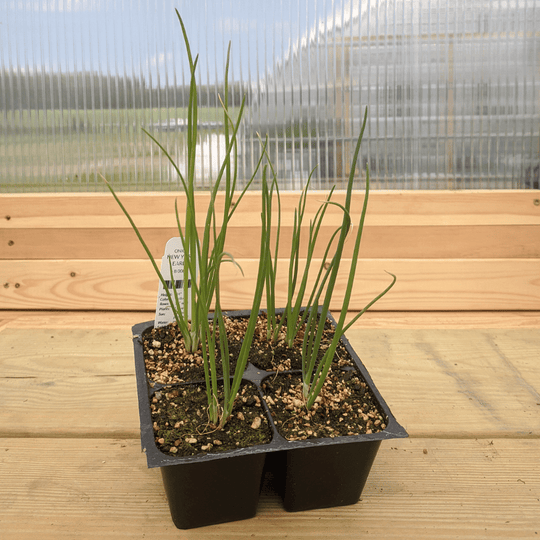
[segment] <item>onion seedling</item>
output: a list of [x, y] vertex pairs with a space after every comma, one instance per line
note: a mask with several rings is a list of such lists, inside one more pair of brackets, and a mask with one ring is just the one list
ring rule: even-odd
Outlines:
[[[182, 282], [182, 302], [174, 285], [171, 293], [166, 282], [138, 228], [110, 184], [104, 179], [107, 186], [129, 221], [163, 285], [176, 322], [188, 352], [202, 351], [210, 422], [219, 428], [223, 427], [231, 413], [246, 365], [264, 289], [264, 275], [267, 263], [268, 239], [266, 208], [262, 208], [261, 251], [257, 283], [252, 305], [252, 311], [240, 352], [234, 374], [230, 373], [228, 348], [223, 313], [221, 308], [219, 279], [221, 265], [228, 262], [238, 266], [233, 256], [224, 251], [228, 225], [241, 200], [255, 178], [262, 160], [262, 155], [253, 174], [241, 192], [236, 193], [237, 179], [237, 136], [245, 104], [243, 99], [237, 119], [233, 121], [229, 112], [228, 99], [228, 75], [230, 55], [230, 46], [226, 57], [224, 97], [221, 101], [224, 115], [225, 156], [211, 190], [201, 238], [197, 228], [195, 187], [198, 103], [197, 95], [196, 72], [198, 57], [193, 58], [186, 30], [178, 10], [176, 10], [185, 43], [190, 69], [190, 88], [187, 112], [187, 166], [184, 175], [165, 147], [150, 132], [143, 130], [160, 149], [174, 168], [182, 185], [186, 201], [185, 215], [183, 224], [175, 201], [175, 214], [178, 233], [184, 248], [184, 274]], [[223, 402], [218, 401], [218, 377], [217, 372], [218, 350], [223, 370]], [[216, 204], [218, 193], [223, 198], [222, 223], [217, 223]], [[214, 303], [214, 316], [210, 319], [209, 314]], [[169, 257], [169, 268], [172, 277], [172, 263]]]

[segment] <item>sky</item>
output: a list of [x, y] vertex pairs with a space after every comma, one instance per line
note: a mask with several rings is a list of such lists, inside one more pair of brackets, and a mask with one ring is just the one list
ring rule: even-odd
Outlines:
[[186, 69], [186, 58], [179, 24], [174, 9], [178, 9], [185, 23], [194, 55], [200, 53], [199, 72], [202, 82], [222, 80], [228, 43], [232, 42], [231, 79], [245, 81], [256, 79], [272, 68], [274, 58], [283, 58], [289, 48], [318, 21], [341, 9], [342, 0], [279, 0], [275, 1], [237, 0], [2, 0], [0, 8], [0, 58], [4, 69], [19, 66], [28, 71], [100, 71], [104, 74], [115, 74], [151, 78], [153, 86], [178, 81]]

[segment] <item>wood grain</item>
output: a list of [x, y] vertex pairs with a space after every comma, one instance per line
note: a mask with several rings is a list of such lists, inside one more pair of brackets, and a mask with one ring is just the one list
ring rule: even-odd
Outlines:
[[[353, 329], [429, 329], [433, 328], [444, 329], [519, 329], [531, 328], [540, 329], [540, 311], [454, 311], [402, 312], [370, 310], [354, 323]], [[22, 329], [31, 329], [35, 328], [48, 329], [122, 329], [128, 332], [133, 325], [140, 322], [154, 320], [154, 311], [75, 311], [71, 312], [55, 311], [25, 311], [9, 310], [0, 312], [0, 331], [7, 328]], [[347, 314], [346, 321], [350, 322], [357, 313], [352, 311]], [[339, 312], [333, 312], [334, 317], [339, 317]]]
[[[350, 310], [359, 310], [388, 285], [390, 279], [385, 270], [398, 275], [398, 282], [389, 294], [375, 305], [378, 310], [430, 311], [437, 310], [540, 310], [540, 259], [463, 259], [439, 260], [378, 259], [362, 261], [358, 269]], [[40, 261], [16, 260], [3, 262], [1, 268], [0, 309], [129, 310], [150, 310], [154, 308], [157, 291], [158, 280], [148, 260], [72, 260]], [[225, 309], [245, 309], [251, 307], [258, 261], [239, 259], [245, 277], [232, 265], [224, 265], [222, 272], [222, 302]], [[287, 261], [279, 262], [277, 305], [283, 305], [286, 299]], [[330, 309], [340, 310], [345, 289], [344, 277], [337, 284]], [[350, 261], [343, 260], [342, 269], [345, 277]]]
[[[536, 368], [540, 349], [540, 329], [474, 330], [355, 329], [347, 334], [389, 406], [411, 436], [434, 437], [528, 437], [540, 434], [540, 374]], [[138, 422], [131, 334], [129, 328], [117, 329], [5, 328], [0, 334], [0, 350], [7, 352], [0, 359], [0, 394], [4, 399], [0, 414], [0, 436], [49, 436], [138, 437]]]
[[383, 443], [359, 503], [350, 506], [297, 513], [285, 513], [277, 496], [267, 482], [260, 498], [257, 517], [250, 520], [185, 531], [176, 530], [170, 519], [159, 472], [147, 468], [137, 440], [72, 439], [0, 439], [0, 519], [3, 540], [31, 540], [144, 538], [148, 540], [168, 538], [207, 540], [267, 539], [310, 540], [314, 538], [348, 539], [369, 538], [406, 540], [456, 538], [486, 539], [533, 538], [540, 534], [538, 518], [540, 491], [538, 456], [540, 452], [540, 440], [479, 439], [473, 440], [408, 439]]
[[[256, 519], [189, 531], [177, 531], [170, 519], [159, 472], [148, 469], [141, 453], [130, 326], [152, 318], [158, 281], [112, 197], [107, 194], [1, 195], [0, 228], [0, 396], [0, 534], [2, 540], [117, 538], [245, 539], [249, 538], [332, 539], [538, 538], [540, 502], [540, 373], [537, 367], [540, 354], [540, 208], [537, 191], [372, 192], [356, 289], [348, 319], [389, 282], [384, 269], [399, 275], [395, 289], [347, 333], [398, 420], [408, 429], [411, 439], [383, 442], [360, 503], [351, 506], [296, 514], [285, 513], [270, 481], [265, 483]], [[253, 251], [258, 242], [259, 194], [249, 193], [231, 224], [229, 245], [243, 265], [244, 279], [229, 266], [224, 268], [224, 302], [227, 308], [249, 307], [257, 264]], [[158, 258], [174, 226], [174, 194], [140, 194], [121, 194]], [[299, 193], [282, 194], [285, 234], [289, 229]], [[324, 241], [340, 220], [340, 212], [332, 208], [320, 239]], [[312, 192], [307, 200], [308, 216], [315, 212], [325, 194]], [[358, 216], [363, 194], [354, 194], [353, 219]], [[339, 310], [344, 283], [341, 279], [332, 309]], [[203, 209], [209, 194], [200, 193], [197, 199]], [[286, 257], [288, 246], [284, 239], [280, 256]], [[279, 290], [285, 291], [284, 273], [279, 279]]]
[[[361, 256], [365, 258], [471, 258], [540, 257], [540, 208], [534, 204], [535, 193], [521, 190], [496, 192], [375, 192], [371, 194]], [[0, 220], [0, 245], [6, 246], [0, 257], [7, 259], [139, 259], [144, 253], [127, 220], [109, 194], [48, 194], [26, 195], [3, 195], [2, 202], [6, 216]], [[174, 214], [174, 201], [177, 194], [130, 194], [121, 195], [155, 257], [161, 258], [166, 240], [177, 234]], [[260, 194], [247, 193], [230, 223], [227, 249], [239, 258], [257, 258], [260, 239]], [[282, 193], [282, 223], [280, 256], [289, 256], [292, 221], [299, 193]], [[341, 223], [342, 213], [336, 206], [330, 206], [319, 239], [317, 256], [321, 256], [333, 232]], [[324, 197], [323, 192], [313, 192], [308, 196], [305, 223], [305, 238], [308, 225]], [[204, 223], [208, 193], [198, 193], [198, 223]], [[352, 217], [354, 223], [358, 222], [363, 195], [356, 192], [353, 198]], [[178, 199], [181, 214], [186, 204], [181, 195]], [[335, 200], [343, 203], [343, 193], [336, 193]], [[346, 255], [350, 256], [352, 243], [346, 246]], [[217, 205], [219, 220], [222, 202], [220, 198]]]
[[[454, 192], [372, 192], [361, 253], [362, 267], [351, 310], [358, 310], [386, 285], [384, 270], [396, 273], [400, 279], [393, 291], [375, 307], [384, 310], [540, 310], [539, 276], [540, 264], [540, 211], [534, 191], [504, 191]], [[157, 280], [132, 230], [109, 194], [3, 195], [5, 215], [0, 221], [1, 265], [0, 274], [0, 309], [79, 309], [152, 310], [157, 289]], [[224, 268], [224, 304], [229, 309], [250, 307], [258, 254], [259, 193], [247, 193], [231, 223], [227, 247], [242, 265], [247, 277], [242, 280], [234, 268]], [[140, 194], [121, 194], [157, 258], [161, 257], [165, 241], [175, 234], [173, 208], [177, 194]], [[284, 219], [280, 255], [285, 261], [290, 247], [288, 236], [299, 193], [283, 193], [282, 201]], [[341, 219], [341, 211], [333, 206], [328, 209], [328, 224], [321, 231], [317, 256]], [[315, 212], [324, 196], [320, 191], [308, 195], [307, 216]], [[363, 197], [361, 193], [354, 193], [353, 220], [357, 220]], [[342, 279], [332, 305], [332, 309], [341, 309]], [[208, 201], [208, 192], [196, 195], [203, 210]], [[344, 266], [351, 255], [352, 242], [347, 242]], [[285, 291], [286, 283], [282, 276], [279, 289]], [[344, 195], [340, 192], [334, 197], [340, 202]], [[201, 223], [205, 213], [201, 211], [198, 217]], [[179, 203], [183, 209], [184, 201], [180, 196]], [[277, 303], [284, 301], [283, 292]]]
[[[427, 225], [396, 226], [384, 225], [375, 226], [367, 224], [364, 230], [360, 258], [407, 258], [411, 259], [452, 258], [540, 258], [540, 225]], [[145, 253], [132, 228], [21, 228], [10, 230], [0, 229], [0, 245], [7, 246], [2, 255], [5, 259], [53, 260], [58, 259], [132, 259], [144, 257]], [[260, 228], [255, 221], [252, 226], [231, 227], [228, 232], [225, 249], [237, 258], [258, 258], [260, 246]], [[151, 227], [141, 230], [144, 239], [155, 258], [161, 259], [166, 242], [173, 237], [178, 236], [178, 231], [172, 227], [162, 228]], [[324, 225], [319, 232], [314, 256], [322, 257], [336, 227]], [[292, 227], [282, 227], [279, 245], [279, 257], [290, 257]], [[345, 244], [344, 257], [351, 257], [354, 245], [352, 239]], [[308, 229], [303, 231], [301, 244], [304, 254], [308, 239]]]
[[[427, 224], [436, 225], [502, 225], [506, 224], [527, 225], [540, 224], [540, 207], [534, 204], [539, 194], [534, 190], [464, 190], [460, 191], [374, 191], [370, 193], [369, 218], [371, 225], [391, 225], [402, 226]], [[109, 193], [93, 194], [89, 193], [69, 194], [3, 194], [0, 228], [10, 230], [21, 228], [129, 228], [129, 224]], [[184, 208], [184, 197], [178, 193], [121, 193], [120, 197], [139, 227], [175, 227], [174, 200], [178, 200], [180, 213]], [[260, 218], [260, 194], [255, 191], [246, 194], [233, 219], [232, 226], [258, 223]], [[286, 192], [281, 194], [281, 200], [285, 225], [292, 223], [294, 209], [298, 204], [299, 192]], [[313, 191], [307, 198], [306, 214], [314, 215], [327, 192]], [[198, 221], [204, 220], [209, 197], [208, 193], [200, 191], [197, 195]], [[353, 215], [359, 215], [364, 194], [359, 191], [354, 193], [352, 207]], [[336, 222], [340, 221], [340, 210], [330, 208], [327, 215]], [[336, 192], [333, 201], [344, 202], [344, 192]], [[222, 202], [219, 198], [216, 205], [218, 217]]]
[[[535, 311], [456, 311], [452, 312], [444, 311], [412, 312], [384, 312], [376, 311], [367, 311], [353, 326], [354, 329], [429, 329], [433, 328], [444, 329], [469, 329], [530, 328], [540, 329], [540, 313]], [[347, 323], [355, 317], [356, 312], [349, 312], [346, 319]]]
[[540, 374], [537, 360], [540, 354], [540, 329], [454, 330], [427, 329], [417, 330], [405, 329], [369, 330], [351, 329], [346, 335], [373, 378], [376, 385], [395, 415], [411, 435], [419, 437], [489, 437], [491, 432], [500, 437], [524, 437], [537, 436], [540, 432]]
[[4, 353], [0, 362], [0, 393], [4, 399], [0, 414], [0, 433], [21, 436], [33, 435], [55, 437], [76, 436], [139, 437], [139, 426], [131, 333], [127, 328], [122, 330], [96, 329], [91, 331], [83, 329], [60, 330], [47, 328], [27, 330], [5, 329], [0, 333], [0, 348]]
[[[102, 538], [136, 537], [161, 539], [165, 536], [196, 539], [289, 538], [295, 539], [364, 537], [405, 539], [464, 538], [534, 538], [537, 531], [540, 490], [538, 405], [534, 403], [540, 384], [537, 367], [539, 328], [478, 330], [356, 329], [348, 333], [386, 399], [412, 438], [383, 443], [363, 494], [358, 505], [296, 514], [285, 513], [270, 483], [265, 483], [256, 519], [189, 531], [176, 531], [170, 519], [158, 470], [148, 470], [140, 450], [129, 332], [129, 326], [149, 313], [105, 314], [111, 319], [98, 322], [92, 313], [41, 313], [7, 312], [0, 319], [7, 322], [0, 333], [1, 366], [0, 393], [3, 397], [0, 419], [0, 447], [0, 521], [3, 539]], [[536, 314], [480, 314], [477, 326], [534, 323]], [[403, 324], [402, 313], [374, 313], [375, 321], [389, 316], [394, 324]], [[458, 323], [453, 313], [433, 316], [434, 324]], [[88, 322], [96, 327], [92, 330], [79, 328]], [[473, 312], [461, 323], [470, 326]], [[422, 322], [427, 314], [416, 314]], [[118, 329], [107, 328], [110, 321]]]

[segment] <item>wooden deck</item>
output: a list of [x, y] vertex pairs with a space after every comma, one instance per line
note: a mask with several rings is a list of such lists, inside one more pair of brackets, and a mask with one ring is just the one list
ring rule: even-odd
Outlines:
[[[397, 286], [347, 333], [389, 406], [411, 438], [383, 442], [360, 502], [353, 506], [293, 514], [286, 513], [270, 485], [265, 485], [256, 519], [188, 531], [178, 531], [171, 522], [159, 471], [147, 469], [140, 445], [131, 333], [132, 324], [153, 319], [158, 281], [131, 228], [109, 194], [37, 194], [0, 196], [0, 535], [0, 540], [95, 539], [318, 539], [499, 539], [540, 537], [540, 201], [537, 191], [372, 192], [351, 308], [358, 311], [389, 282], [385, 269], [398, 275]], [[226, 309], [249, 308], [256, 272], [258, 252], [259, 195], [248, 193], [229, 228], [228, 247], [242, 266], [245, 278], [231, 264], [223, 268], [222, 300]], [[121, 195], [155, 257], [161, 259], [166, 240], [175, 235], [174, 200], [178, 194], [125, 194]], [[287, 238], [299, 194], [282, 194], [283, 238]], [[342, 218], [339, 209], [329, 208], [320, 236], [327, 239]], [[284, 274], [278, 277], [282, 304], [289, 246], [282, 241], [279, 254]], [[315, 191], [307, 199], [311, 216], [323, 197]], [[345, 281], [338, 283], [333, 309], [339, 309]], [[356, 224], [363, 197], [355, 193], [353, 219]], [[342, 266], [350, 265], [351, 249], [347, 244]], [[205, 192], [196, 195], [204, 205]]]
[[410, 439], [383, 442], [360, 502], [352, 506], [292, 514], [285, 512], [271, 486], [264, 486], [256, 519], [186, 531], [177, 530], [171, 522], [158, 469], [147, 470], [145, 457], [140, 450], [137, 406], [130, 325], [154, 318], [151, 312], [0, 311], [0, 396], [0, 536], [1, 540], [118, 538], [171, 539], [361, 539], [540, 538], [540, 312], [368, 313], [348, 334], [393, 412], [410, 434]]

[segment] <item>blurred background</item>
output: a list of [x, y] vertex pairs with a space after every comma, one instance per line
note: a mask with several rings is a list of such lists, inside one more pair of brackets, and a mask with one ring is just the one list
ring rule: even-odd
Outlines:
[[189, 76], [186, 53], [175, 7], [184, 19], [194, 55], [198, 53], [199, 121], [197, 184], [202, 190], [211, 185], [224, 157], [223, 114], [218, 96], [223, 97], [226, 51], [231, 42], [228, 101], [235, 116], [245, 95], [245, 106], [238, 144], [238, 176], [240, 186], [252, 173], [261, 153], [258, 135], [269, 140], [269, 152], [282, 189], [301, 190], [311, 173], [314, 189], [345, 186], [353, 150], [366, 106], [368, 118], [356, 179], [361, 188], [368, 164], [374, 189], [478, 189], [539, 188], [540, 157], [540, 0], [357, 0], [293, 0], [270, 2], [249, 0], [3, 0], [0, 10], [0, 192], [103, 191], [98, 172], [110, 179], [119, 191], [167, 191], [181, 188], [175, 171], [141, 128], [157, 137], [183, 169], [186, 157], [185, 134]]

